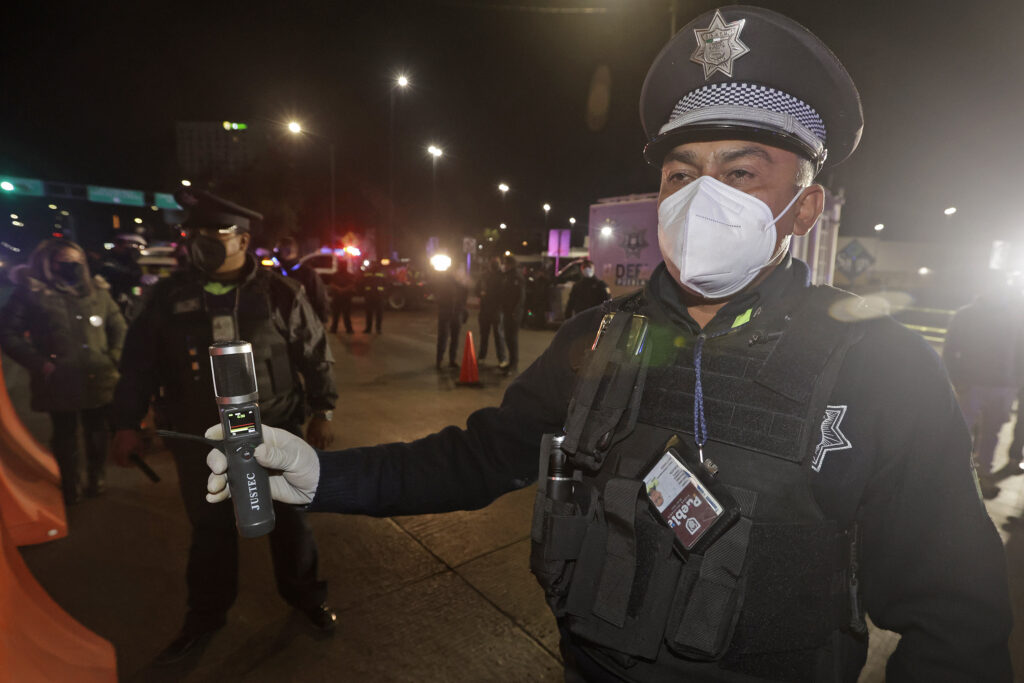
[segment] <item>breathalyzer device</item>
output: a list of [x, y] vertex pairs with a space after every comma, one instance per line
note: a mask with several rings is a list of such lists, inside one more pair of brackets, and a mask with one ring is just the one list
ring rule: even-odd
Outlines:
[[162, 436], [199, 440], [223, 452], [227, 459], [227, 477], [239, 535], [251, 539], [269, 533], [275, 527], [275, 515], [270, 493], [269, 476], [254, 458], [255, 448], [263, 442], [254, 363], [251, 344], [243, 341], [215, 342], [209, 349], [215, 397], [218, 407], [224, 436], [222, 441], [171, 432], [157, 432]]
[[256, 537], [269, 533], [275, 526], [275, 517], [270, 492], [268, 475], [254, 458], [255, 448], [263, 442], [254, 363], [251, 345], [246, 341], [216, 342], [209, 349], [215, 396], [219, 409], [224, 436], [222, 450], [227, 458], [227, 477], [236, 515], [236, 525], [242, 537]]

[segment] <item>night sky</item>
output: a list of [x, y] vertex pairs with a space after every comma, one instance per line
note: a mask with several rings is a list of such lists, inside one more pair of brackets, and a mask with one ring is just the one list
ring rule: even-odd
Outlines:
[[[646, 68], [669, 37], [669, 0], [490, 0], [478, 2], [376, 2], [290, 3], [63, 3], [6, 3], [0, 23], [2, 104], [0, 108], [0, 174], [170, 192], [175, 188], [174, 122], [235, 120], [275, 130], [292, 118], [337, 143], [339, 223], [357, 230], [370, 228], [387, 216], [389, 103], [394, 74], [406, 72], [414, 86], [395, 95], [395, 217], [409, 233], [426, 235], [433, 210], [429, 143], [444, 147], [436, 178], [438, 214], [452, 229], [470, 234], [504, 221], [525, 236], [543, 226], [542, 203], [551, 202], [550, 227], [566, 227], [570, 214], [585, 223], [588, 207], [596, 198], [656, 190], [657, 173], [644, 164], [637, 101]], [[862, 143], [852, 159], [821, 178], [830, 189], [845, 188], [842, 235], [873, 235], [872, 225], [883, 221], [887, 239], [1017, 238], [1024, 229], [1024, 138], [1021, 109], [1024, 104], [1024, 2], [890, 2], [763, 2], [805, 24], [838, 54], [860, 89], [866, 122]], [[324, 144], [308, 138], [297, 143], [282, 171], [302, 179], [310, 206], [326, 207], [327, 153]], [[605, 120], [588, 122], [586, 105], [594, 73], [604, 65], [610, 74], [611, 96]], [[716, 2], [678, 2], [680, 26]], [[512, 186], [504, 203], [496, 187], [501, 180]], [[960, 209], [951, 219], [941, 213], [949, 205]]]

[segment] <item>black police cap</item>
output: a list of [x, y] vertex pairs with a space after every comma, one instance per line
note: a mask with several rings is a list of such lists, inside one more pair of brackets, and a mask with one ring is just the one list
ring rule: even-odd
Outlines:
[[845, 160], [857, 146], [863, 129], [863, 116], [857, 88], [838, 58], [816, 36], [795, 21], [767, 9], [739, 5], [723, 7], [701, 15], [682, 28], [658, 55], [647, 74], [641, 95], [640, 114], [648, 142], [643, 153], [649, 163], [659, 166], [668, 150], [688, 142], [727, 139], [751, 140], [792, 151], [811, 160], [818, 170]]
[[189, 187], [178, 190], [174, 195], [176, 200], [187, 212], [187, 219], [181, 224], [184, 229], [194, 229], [207, 228], [224, 230], [233, 229], [239, 232], [251, 232], [251, 222], [263, 220], [263, 215], [203, 190]]

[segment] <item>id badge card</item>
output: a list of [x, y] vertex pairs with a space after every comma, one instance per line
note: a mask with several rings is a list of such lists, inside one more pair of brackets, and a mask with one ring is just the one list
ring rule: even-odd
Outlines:
[[685, 464], [682, 457], [673, 449], [668, 449], [643, 478], [648, 498], [666, 524], [672, 529], [683, 548], [689, 553], [721, 519], [724, 524], [727, 510], [723, 502], [708, 489], [693, 470]]
[[211, 320], [212, 326], [212, 337], [214, 342], [218, 342], [233, 341], [238, 339], [234, 316], [230, 314], [221, 314], [219, 315], [214, 315]]

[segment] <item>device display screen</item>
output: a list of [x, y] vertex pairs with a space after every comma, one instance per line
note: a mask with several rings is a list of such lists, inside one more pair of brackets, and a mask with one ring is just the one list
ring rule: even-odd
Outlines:
[[248, 435], [257, 433], [256, 418], [256, 409], [252, 407], [228, 411], [227, 414], [229, 437], [235, 437]]

